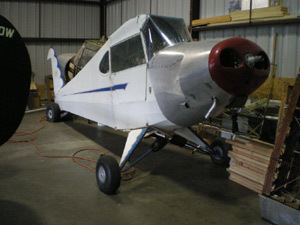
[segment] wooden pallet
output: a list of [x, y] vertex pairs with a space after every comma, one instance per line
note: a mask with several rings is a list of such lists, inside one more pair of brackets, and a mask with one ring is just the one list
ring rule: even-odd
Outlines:
[[[288, 11], [287, 7], [279, 6], [273, 6], [275, 7], [270, 7], [255, 9], [252, 10], [252, 14], [251, 16], [253, 20], [258, 19], [270, 18], [279, 17], [283, 17], [287, 15], [288, 15]], [[244, 10], [240, 11], [235, 11], [231, 13], [230, 12], [231, 20], [234, 21], [238, 21], [249, 20], [250, 14], [250, 10]]]
[[228, 141], [226, 142], [232, 145], [232, 149], [229, 153], [230, 161], [230, 166], [228, 170], [230, 174], [229, 179], [245, 187], [258, 193], [262, 193], [263, 188], [266, 174], [270, 160], [271, 155], [274, 147], [270, 144], [259, 140], [239, 137], [232, 141]]

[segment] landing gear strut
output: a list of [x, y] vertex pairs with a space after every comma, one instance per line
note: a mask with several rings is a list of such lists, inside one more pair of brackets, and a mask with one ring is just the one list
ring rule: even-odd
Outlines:
[[183, 129], [178, 132], [179, 135], [174, 135], [170, 142], [181, 147], [184, 147], [190, 149], [194, 152], [197, 152], [206, 154], [210, 155], [212, 162], [217, 165], [228, 166], [229, 162], [228, 152], [229, 146], [222, 139], [218, 139], [214, 141], [210, 146], [205, 140], [198, 136], [190, 129]]

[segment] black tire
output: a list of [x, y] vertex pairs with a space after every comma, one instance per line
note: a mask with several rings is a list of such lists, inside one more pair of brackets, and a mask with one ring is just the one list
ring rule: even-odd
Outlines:
[[214, 164], [222, 166], [226, 166], [226, 168], [229, 164], [230, 159], [228, 156], [229, 145], [225, 143], [221, 140], [215, 140], [210, 146], [210, 148], [212, 151], [210, 155], [211, 159]]
[[96, 169], [96, 178], [98, 186], [101, 192], [102, 192], [109, 195], [115, 194], [118, 189], [120, 185], [121, 177], [120, 169], [118, 164], [116, 160], [112, 157], [107, 155], [103, 155], [98, 159]]
[[48, 105], [46, 109], [46, 115], [47, 121], [53, 122], [57, 122], [60, 121], [61, 117], [60, 115], [61, 113], [60, 109], [58, 104], [54, 103], [52, 103]]

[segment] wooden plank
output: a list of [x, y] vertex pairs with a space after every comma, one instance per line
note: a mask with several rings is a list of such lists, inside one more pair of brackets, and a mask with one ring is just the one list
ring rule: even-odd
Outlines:
[[232, 145], [232, 148], [236, 148], [243, 149], [247, 150], [247, 151], [262, 155], [266, 157], [270, 157], [271, 154], [273, 150], [273, 148], [268, 148], [257, 146], [254, 145], [249, 143], [250, 144], [245, 144], [237, 142], [227, 141], [226, 142]]
[[217, 16], [208, 18], [204, 18], [195, 20], [192, 21], [192, 25], [193, 27], [197, 26], [201, 26], [210, 24], [221, 23], [229, 22], [231, 21], [231, 17], [229, 15], [226, 15], [222, 16]]
[[236, 180], [236, 182], [242, 183], [248, 187], [254, 187], [259, 190], [262, 191], [263, 187], [264, 186], [254, 181], [250, 180], [247, 178], [241, 176], [233, 172], [234, 173], [230, 174], [230, 179], [232, 178]]
[[257, 139], [244, 136], [236, 136], [236, 138], [230, 142], [236, 142], [246, 144], [258, 145], [262, 147], [263, 148], [273, 148], [274, 146], [274, 145]]
[[237, 137], [233, 140], [227, 140], [226, 142], [234, 146], [238, 146], [242, 148], [248, 149], [256, 152], [259, 153], [265, 154], [267, 156], [271, 155], [272, 151], [273, 151], [274, 145], [266, 142], [261, 141], [261, 140], [244, 137]]
[[235, 147], [233, 147], [232, 150], [232, 152], [236, 153], [243, 156], [247, 157], [251, 159], [256, 160], [261, 163], [268, 165], [270, 160], [270, 157], [265, 156], [260, 154], [258, 154], [254, 152], [252, 152], [246, 149]]
[[231, 175], [230, 173], [229, 179], [245, 187], [258, 193], [262, 193], [262, 187], [263, 189], [262, 185], [256, 183], [250, 180], [249, 180], [246, 178], [239, 176], [238, 174], [232, 173]]
[[[274, 6], [276, 7], [269, 7], [256, 9], [252, 10], [252, 19], [273, 18], [271, 17], [282, 17], [286, 15], [288, 15], [288, 11], [286, 7], [278, 6]], [[245, 20], [249, 20], [250, 12], [250, 10], [244, 10], [240, 11], [235, 11], [231, 13], [230, 14], [232, 21], [238, 21]]]
[[[296, 16], [292, 16], [288, 16], [272, 18], [256, 19], [255, 19], [250, 22], [252, 23], [249, 23], [249, 18], [248, 20], [240, 21], [233, 21], [225, 23], [211, 24], [206, 25], [208, 26], [202, 26], [194, 27], [193, 30], [194, 32], [213, 30], [222, 30], [232, 28], [230, 29], [245, 27], [251, 27], [256, 26], [254, 27], [263, 26], [268, 26], [282, 24], [280, 25], [287, 24], [299, 24], [300, 18], [300, 17]], [[256, 95], [257, 92], [254, 92], [254, 93], [250, 95]], [[261, 86], [265, 86], [264, 84]], [[278, 99], [277, 97], [274, 99]]]
[[254, 166], [261, 169], [266, 171], [268, 167], [268, 164], [267, 163], [263, 163], [259, 162], [256, 160], [251, 159], [242, 155], [240, 155], [231, 151], [228, 154], [229, 157], [234, 160], [240, 162], [245, 162]]
[[270, 158], [270, 155], [266, 155], [259, 153], [258, 153], [255, 151], [244, 148], [243, 148], [236, 146], [232, 146], [232, 151], [235, 152], [240, 153], [246, 155], [250, 156], [249, 157], [249, 158], [253, 158], [253, 157], [262, 159], [268, 162]]
[[274, 179], [278, 162], [279, 162], [280, 156], [282, 152], [282, 148], [284, 144], [290, 125], [293, 119], [293, 117], [297, 104], [300, 94], [300, 73], [299, 73], [292, 91], [287, 110], [281, 124], [279, 126], [278, 130], [278, 134], [275, 141], [275, 145], [274, 150], [272, 153], [271, 158], [266, 177], [263, 192], [264, 194], [269, 195], [271, 192]]
[[255, 172], [261, 174], [263, 176], [265, 176], [267, 171], [267, 167], [263, 168], [261, 167], [259, 167], [250, 163], [246, 161], [239, 161], [232, 158], [231, 157], [230, 166], [230, 167], [233, 166], [241, 167]]
[[231, 173], [233, 172], [239, 175], [262, 185], [264, 185], [265, 176], [264, 176], [260, 174], [245, 168], [240, 167], [231, 165], [229, 169], [227, 170]]

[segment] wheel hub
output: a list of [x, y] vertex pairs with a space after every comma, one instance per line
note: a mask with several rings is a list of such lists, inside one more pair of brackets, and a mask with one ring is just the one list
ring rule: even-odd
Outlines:
[[48, 118], [52, 119], [53, 115], [53, 114], [52, 110], [48, 110]]
[[98, 177], [101, 183], [105, 183], [106, 179], [106, 172], [103, 166], [100, 166], [98, 172]]

